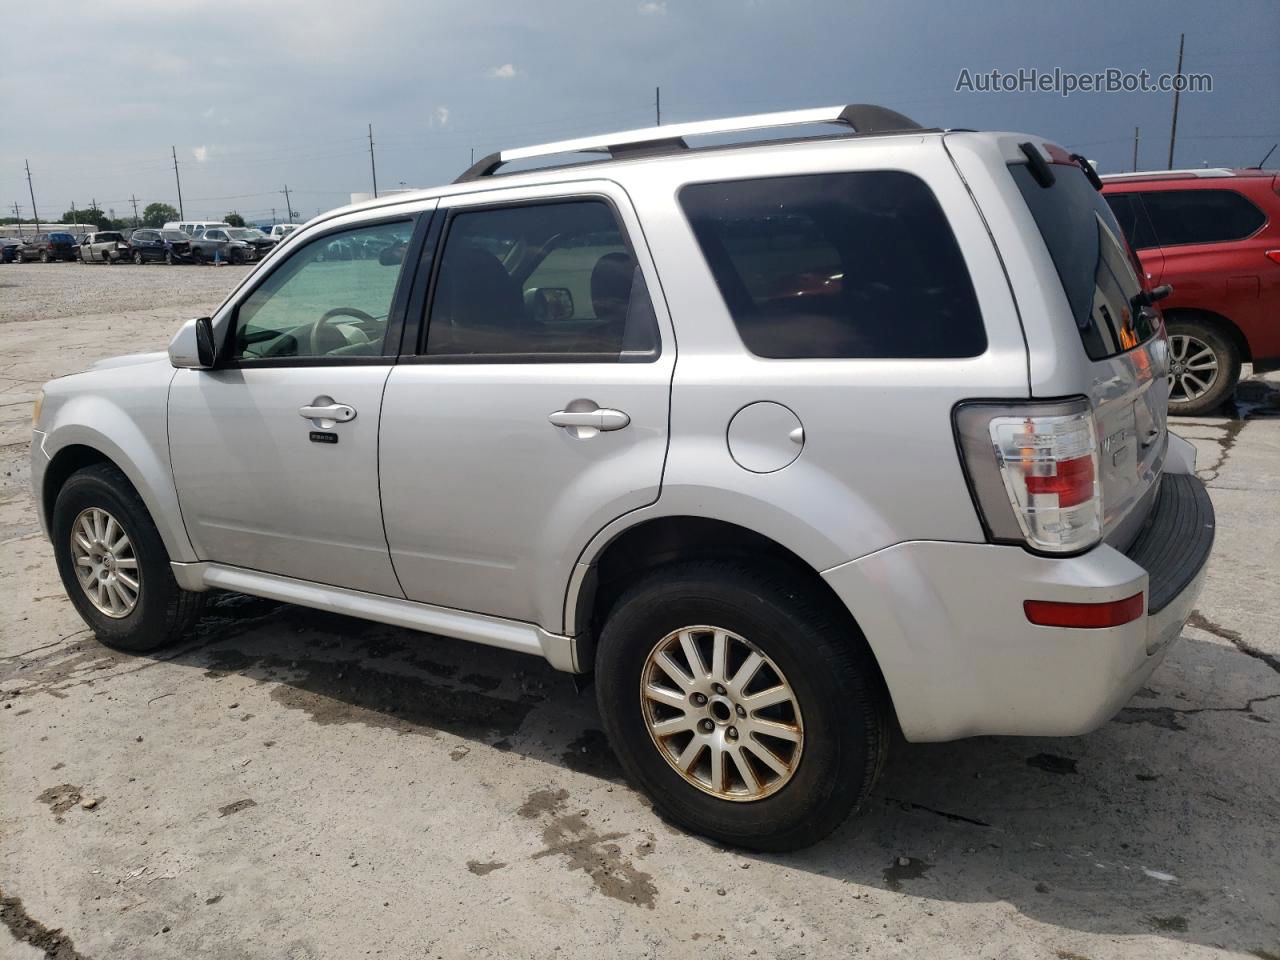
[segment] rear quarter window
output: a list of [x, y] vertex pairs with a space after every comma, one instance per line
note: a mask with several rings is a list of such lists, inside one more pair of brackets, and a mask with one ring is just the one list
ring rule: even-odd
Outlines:
[[984, 353], [987, 340], [975, 292], [953, 231], [930, 188], [918, 176], [898, 171], [862, 171], [694, 184], [682, 188], [678, 198], [746, 349], [759, 357], [779, 359], [822, 358], [966, 358]]

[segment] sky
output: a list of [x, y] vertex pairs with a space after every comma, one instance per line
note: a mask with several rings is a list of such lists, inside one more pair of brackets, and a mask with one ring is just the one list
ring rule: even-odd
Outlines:
[[[1280, 134], [1280, 1], [1163, 0], [1159, 2], [977, 3], [813, 0], [345, 0], [142, 0], [25, 4], [4, 0], [0, 21], [0, 206], [32, 214], [25, 165], [29, 161], [38, 213], [46, 220], [94, 201], [121, 218], [155, 200], [178, 206], [171, 149], [176, 152], [187, 219], [219, 218], [234, 209], [255, 223], [285, 219], [284, 186], [303, 219], [347, 202], [352, 192], [372, 190], [367, 125], [372, 124], [378, 188], [423, 187], [450, 181], [476, 158], [497, 149], [653, 124], [659, 85], [664, 123], [840, 103], [876, 103], [896, 109], [925, 126], [1012, 130], [1040, 134], [1086, 154], [1105, 172], [1132, 168], [1134, 127], [1140, 127], [1139, 168], [1164, 168], [1168, 157], [1172, 93], [957, 92], [961, 72], [1148, 70], [1154, 76], [1175, 71], [1180, 33], [1186, 33], [1184, 71], [1211, 74], [1213, 91], [1182, 94], [1175, 166], [1255, 166]], [[1280, 148], [1266, 165], [1280, 168]]]

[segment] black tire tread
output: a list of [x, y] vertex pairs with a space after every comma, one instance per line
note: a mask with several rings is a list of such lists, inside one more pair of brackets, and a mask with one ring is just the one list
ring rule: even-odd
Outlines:
[[1201, 416], [1214, 410], [1232, 398], [1241, 373], [1242, 361], [1239, 348], [1234, 338], [1217, 323], [1194, 313], [1172, 313], [1166, 320], [1166, 330], [1170, 337], [1180, 333], [1192, 335], [1206, 342], [1226, 359], [1225, 370], [1220, 369], [1220, 380], [1205, 396], [1194, 401], [1170, 403], [1170, 412], [1180, 416]]

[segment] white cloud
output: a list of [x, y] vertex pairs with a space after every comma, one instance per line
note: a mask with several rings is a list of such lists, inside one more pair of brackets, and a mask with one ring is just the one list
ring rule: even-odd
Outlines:
[[652, 16], [661, 16], [667, 14], [667, 4], [666, 0], [647, 0], [638, 5], [637, 10], [641, 15]]
[[192, 147], [192, 153], [196, 163], [202, 164], [207, 161], [209, 154], [209, 148], [205, 145]]
[[507, 79], [513, 77], [517, 74], [517, 70], [511, 62], [494, 68], [490, 71], [490, 75], [497, 78]]
[[450, 116], [450, 109], [446, 106], [437, 106], [434, 111], [433, 119], [435, 124], [442, 127], [448, 124]]

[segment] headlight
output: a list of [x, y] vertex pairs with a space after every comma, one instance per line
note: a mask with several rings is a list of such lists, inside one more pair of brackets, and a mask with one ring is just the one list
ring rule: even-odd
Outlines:
[[38, 394], [33, 406], [32, 421], [33, 428], [38, 426], [40, 419], [45, 396], [43, 388]]

